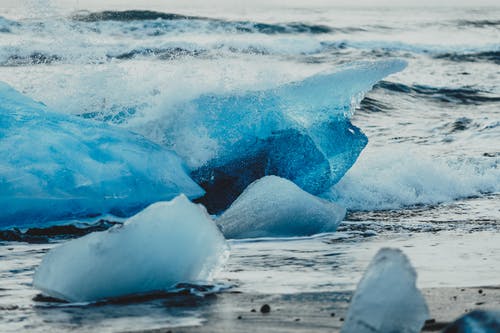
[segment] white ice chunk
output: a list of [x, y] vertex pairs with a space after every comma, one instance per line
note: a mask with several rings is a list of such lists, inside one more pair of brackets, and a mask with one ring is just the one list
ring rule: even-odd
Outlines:
[[351, 302], [344, 326], [340, 333], [419, 333], [429, 315], [428, 309], [424, 298], [416, 286], [416, 280], [417, 274], [406, 256], [399, 249], [384, 248], [379, 251], [372, 260], [359, 284]]
[[275, 176], [266, 176], [252, 183], [217, 221], [225, 236], [229, 238], [276, 237], [299, 236], [310, 235], [318, 233], [335, 231], [338, 225], [345, 215], [345, 209], [337, 205], [314, 196], [304, 191], [289, 180]]
[[203, 207], [192, 203], [182, 194], [171, 201], [155, 203], [126, 221], [123, 226], [115, 227], [104, 232], [97, 232], [68, 242], [51, 250], [43, 259], [35, 274], [33, 284], [35, 288], [50, 296], [74, 302], [102, 300], [125, 295], [149, 292], [169, 289], [179, 282], [209, 282], [214, 271], [227, 256], [228, 250], [224, 238]]

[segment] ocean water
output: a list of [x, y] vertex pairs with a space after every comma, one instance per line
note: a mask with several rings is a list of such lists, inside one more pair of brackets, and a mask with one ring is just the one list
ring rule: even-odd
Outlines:
[[175, 105], [203, 94], [265, 89], [354, 62], [396, 58], [408, 61], [408, 68], [377, 83], [356, 108], [351, 122], [365, 132], [370, 142], [349, 172], [324, 196], [347, 206], [348, 214], [336, 233], [299, 238], [230, 241], [231, 256], [225, 268], [216, 276], [216, 285], [207, 287], [188, 286], [167, 295], [97, 305], [59, 303], [43, 297], [30, 286], [33, 273], [44, 253], [66, 239], [79, 236], [88, 222], [93, 230], [107, 229], [113, 222], [71, 221], [72, 228], [30, 231], [7, 230], [0, 233], [0, 331], [125, 331], [203, 324], [205, 310], [180, 306], [178, 300], [198, 303], [204, 294], [230, 289], [247, 293], [293, 293], [353, 290], [369, 260], [380, 247], [395, 246], [407, 253], [417, 269], [420, 287], [499, 285], [500, 270], [500, 7], [417, 7], [413, 5], [389, 7], [319, 5], [231, 4], [189, 6], [184, 3], [167, 4], [153, 1], [143, 4], [124, 2], [105, 5], [97, 1], [34, 1], [0, 2], [0, 80], [62, 112], [98, 119], [142, 134], [154, 141], [189, 153], [193, 164], [211, 155], [214, 148], [201, 131], [183, 126], [175, 145], [164, 136], [165, 128], [176, 129]]

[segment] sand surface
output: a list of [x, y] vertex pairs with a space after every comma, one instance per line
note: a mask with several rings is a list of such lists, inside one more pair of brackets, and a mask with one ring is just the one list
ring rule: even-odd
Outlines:
[[[210, 296], [193, 304], [187, 304], [183, 301], [177, 304], [169, 304], [174, 307], [194, 307], [203, 309], [204, 324], [200, 326], [159, 329], [147, 332], [162, 332], [181, 333], [202, 332], [206, 333], [217, 332], [339, 332], [347, 312], [352, 292], [310, 293], [305, 293], [286, 295], [252, 294], [233, 292], [228, 292], [214, 296]], [[438, 288], [424, 289], [423, 293], [427, 300], [431, 315], [422, 332], [439, 332], [450, 323], [463, 314], [474, 309], [500, 309], [500, 287], [491, 286], [489, 287], [457, 288]], [[262, 313], [261, 309], [266, 303], [270, 308], [269, 313]]]

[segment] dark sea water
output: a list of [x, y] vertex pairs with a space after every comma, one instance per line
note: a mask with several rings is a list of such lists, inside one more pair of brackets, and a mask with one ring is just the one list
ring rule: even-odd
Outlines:
[[[372, 256], [383, 246], [399, 247], [408, 254], [419, 274], [419, 287], [499, 285], [500, 270], [500, 8], [383, 8], [307, 7], [295, 8], [265, 7], [184, 9], [155, 6], [145, 11], [134, 5], [107, 8], [101, 4], [78, 2], [73, 5], [36, 1], [0, 6], [0, 80], [62, 112], [93, 118], [132, 130], [168, 146], [163, 135], [166, 125], [171, 127], [175, 104], [204, 94], [264, 89], [353, 62], [395, 58], [407, 60], [408, 68], [379, 82], [356, 107], [351, 121], [368, 135], [369, 143], [354, 166], [325, 196], [348, 207], [348, 215], [336, 233], [300, 238], [230, 241], [231, 256], [225, 268], [216, 275], [216, 285], [189, 292], [188, 301], [197, 302], [206, 294], [227, 288], [249, 293], [290, 293], [352, 290]], [[97, 305], [60, 303], [45, 298], [30, 286], [33, 274], [44, 253], [61, 242], [84, 233], [88, 222], [94, 230], [105, 230], [111, 222], [71, 221], [72, 227], [28, 232], [13, 230], [0, 231], [0, 332], [96, 331], [109, 332], [202, 324], [202, 312], [170, 305], [192, 287], [160, 297]], [[200, 131], [183, 129], [189, 144], [175, 148], [189, 152], [193, 163], [210, 155], [212, 147]]]

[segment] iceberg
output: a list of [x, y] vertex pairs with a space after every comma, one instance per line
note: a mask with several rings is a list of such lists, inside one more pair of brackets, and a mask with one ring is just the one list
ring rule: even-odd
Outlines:
[[[208, 193], [198, 201], [206, 206], [211, 213], [219, 213], [226, 209], [243, 191], [250, 183], [267, 175], [274, 175], [291, 180], [309, 193], [318, 194], [324, 192], [339, 180], [354, 163], [367, 142], [367, 138], [361, 131], [346, 120], [336, 122], [331, 122], [318, 127], [319, 137], [323, 136], [329, 138], [329, 142], [324, 141], [324, 149], [320, 149], [311, 135], [295, 129], [289, 129], [275, 132], [266, 139], [243, 140], [233, 145], [234, 153], [211, 160], [202, 167], [192, 172], [191, 175]], [[329, 152], [329, 158], [325, 155], [325, 151]]]
[[334, 232], [345, 215], [345, 208], [314, 196], [304, 191], [292, 182], [286, 179], [275, 176], [267, 176], [252, 183], [240, 196], [216, 221], [226, 238], [280, 237], [297, 236], [306, 236], [323, 232]]
[[388, 333], [392, 332], [405, 333], [419, 333], [430, 315], [424, 298], [416, 286], [416, 272], [406, 256], [399, 249], [384, 248], [379, 251], [372, 260], [358, 285], [351, 302], [345, 322], [340, 333]]
[[475, 310], [462, 316], [445, 329], [442, 333], [496, 333], [500, 332], [500, 312], [496, 311]]
[[[177, 125], [187, 123], [205, 136], [216, 147], [214, 155], [205, 160], [190, 163], [192, 177], [207, 192], [201, 201], [211, 213], [221, 213], [252, 182], [267, 175], [274, 175], [291, 180], [304, 190], [313, 194], [323, 193], [340, 179], [354, 163], [368, 141], [365, 135], [348, 121], [354, 107], [374, 84], [389, 74], [402, 70], [407, 64], [402, 60], [389, 60], [352, 65], [332, 73], [318, 74], [302, 81], [288, 84], [272, 89], [224, 96], [220, 95], [204, 95], [178, 108], [185, 111], [175, 117]], [[193, 147], [186, 148], [180, 140], [185, 140], [185, 136], [177, 134], [181, 129], [168, 130], [166, 142], [170, 142], [180, 156], [189, 161], [193, 154]]]
[[54, 112], [44, 105], [21, 94], [5, 83], [0, 82], [0, 208], [0, 227], [34, 225], [53, 220], [90, 216], [106, 213], [122, 216], [130, 216], [151, 203], [162, 200], [169, 200], [182, 193], [191, 198], [200, 197], [205, 193], [189, 176], [181, 159], [174, 153], [136, 134], [106, 124]]
[[97, 232], [65, 243], [51, 250], [43, 259], [34, 276], [33, 285], [47, 295], [72, 302], [85, 302], [103, 300], [121, 296], [167, 290], [182, 282], [209, 282], [214, 272], [227, 257], [228, 249], [225, 239], [202, 206], [191, 203], [185, 196], [181, 195], [171, 201], [155, 203], [129, 219], [122, 225], [114, 227], [103, 232]]

